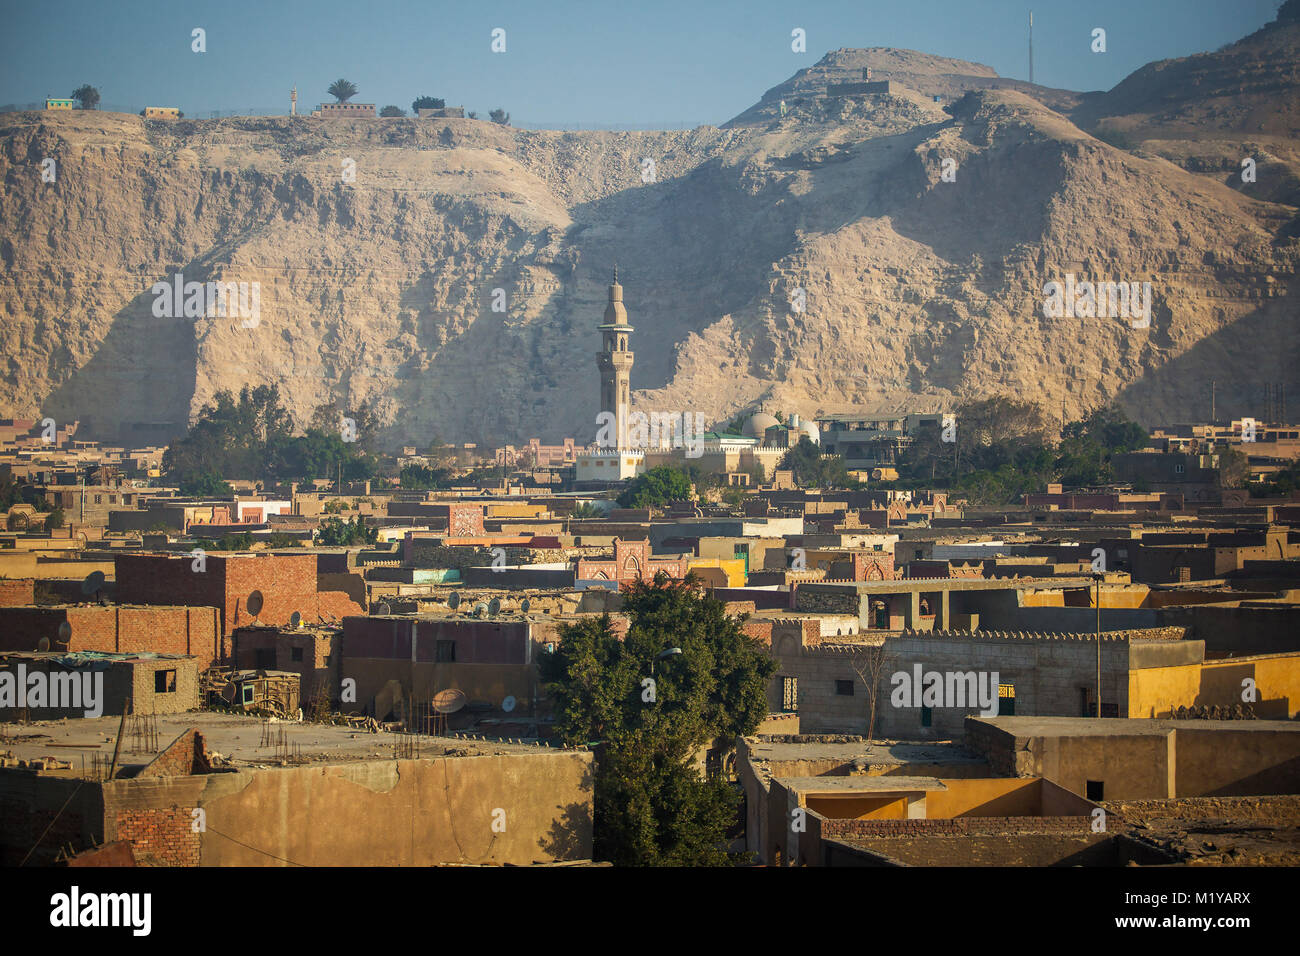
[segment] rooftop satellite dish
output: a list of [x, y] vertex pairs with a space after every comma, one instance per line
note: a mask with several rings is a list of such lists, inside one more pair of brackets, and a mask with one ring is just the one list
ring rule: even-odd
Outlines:
[[520, 609], [521, 613], [527, 613], [531, 606], [531, 602], [526, 598], [520, 603]]
[[387, 616], [392, 614], [390, 605], [385, 602], [381, 602], [375, 609], [375, 613], [380, 616]]
[[447, 599], [447, 604], [450, 610], [455, 610], [460, 606], [461, 596], [459, 592], [452, 592]]
[[488, 604], [487, 609], [488, 616], [495, 616], [499, 614], [501, 609], [501, 599], [493, 597]]
[[254, 590], [248, 596], [246, 600], [246, 606], [249, 613], [256, 617], [263, 608], [264, 604], [263, 594], [258, 590]]
[[51, 645], [48, 637], [42, 636], [38, 642], [38, 651], [44, 652], [49, 650]]
[[516, 705], [516, 700], [514, 696], [506, 696], [502, 703], [502, 710], [508, 713], [513, 711]]
[[463, 691], [456, 689], [446, 689], [433, 696], [432, 705], [435, 711], [440, 714], [449, 714], [457, 712], [465, 706], [467, 699]]
[[296, 611], [291, 614], [290, 621], [290, 626], [295, 629], [301, 627], [302, 621], [302, 615]]
[[98, 596], [104, 585], [105, 581], [105, 574], [101, 571], [95, 571], [87, 575], [83, 581], [81, 587], [82, 593], [87, 596], [94, 595]]
[[61, 643], [68, 643], [72, 635], [72, 629], [70, 623], [66, 620], [61, 622], [58, 628], [58, 638]]
[[473, 611], [474, 616], [481, 617], [487, 610], [487, 605], [482, 602], [479, 602], [474, 606]]

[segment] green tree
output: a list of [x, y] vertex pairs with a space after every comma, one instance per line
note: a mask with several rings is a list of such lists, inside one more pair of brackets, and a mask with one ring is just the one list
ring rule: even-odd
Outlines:
[[378, 530], [366, 527], [363, 518], [359, 515], [350, 521], [333, 517], [322, 520], [317, 529], [315, 537], [318, 543], [324, 546], [348, 546], [360, 544], [373, 544], [377, 540]]
[[806, 488], [849, 488], [857, 484], [850, 478], [843, 458], [836, 455], [823, 455], [819, 446], [803, 435], [798, 444], [790, 449], [782, 458], [777, 468], [791, 470], [797, 483]]
[[192, 474], [180, 482], [179, 490], [183, 496], [200, 498], [219, 497], [227, 496], [233, 493], [233, 488], [215, 471], [205, 471]]
[[671, 466], [664, 465], [650, 469], [632, 480], [625, 491], [616, 499], [621, 508], [645, 508], [675, 501], [689, 500], [691, 496], [690, 481], [686, 472]]
[[[671, 583], [661, 576], [653, 585], [636, 584], [625, 592], [624, 612], [631, 618], [626, 638], [619, 640], [607, 615], [563, 627], [557, 650], [542, 657], [538, 668], [555, 708], [556, 730], [567, 743], [598, 743], [595, 777], [595, 856], [622, 865], [713, 865], [736, 862], [725, 850], [726, 830], [734, 821], [739, 796], [722, 780], [702, 780], [694, 770], [693, 754], [715, 739], [730, 745], [736, 737], [752, 733], [767, 712], [766, 686], [777, 665], [716, 600], [702, 593], [693, 578]], [[681, 654], [662, 655], [671, 648], [680, 648]]]
[[96, 109], [100, 101], [100, 93], [96, 88], [87, 84], [79, 87], [73, 91], [70, 98], [78, 101], [80, 109], [87, 110], [92, 110]]
[[1219, 451], [1218, 478], [1220, 487], [1227, 489], [1237, 489], [1243, 487], [1249, 479], [1250, 475], [1249, 457], [1239, 449], [1228, 444]]
[[575, 506], [570, 517], [577, 519], [588, 519], [599, 518], [603, 516], [603, 512], [591, 502], [581, 502]]
[[404, 110], [395, 105], [385, 105], [380, 111], [380, 117], [403, 117], [406, 115]]
[[451, 484], [452, 474], [451, 470], [415, 464], [409, 464], [402, 467], [399, 477], [400, 484], [403, 490], [433, 490], [447, 487]]
[[334, 96], [339, 103], [345, 103], [359, 91], [356, 85], [346, 79], [340, 78], [333, 82], [327, 89], [328, 94]]
[[500, 125], [509, 126], [510, 114], [506, 113], [503, 109], [499, 108], [490, 111], [489, 116], [491, 121]]
[[49, 531], [62, 528], [65, 523], [65, 515], [63, 509], [56, 505], [45, 518], [45, 529]]
[[420, 109], [445, 109], [445, 99], [425, 95], [416, 98], [412, 104], [412, 113], [417, 116]]

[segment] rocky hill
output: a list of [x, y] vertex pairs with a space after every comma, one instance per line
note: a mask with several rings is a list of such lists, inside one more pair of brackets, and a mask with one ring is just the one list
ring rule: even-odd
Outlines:
[[[593, 437], [596, 429], [598, 324], [615, 261], [635, 334], [634, 400], [642, 410], [702, 411], [711, 422], [760, 405], [812, 415], [864, 407], [925, 409], [992, 392], [1011, 392], [1073, 415], [1115, 398], [1146, 423], [1208, 413], [1209, 381], [1217, 381], [1220, 414], [1258, 413], [1260, 382], [1296, 383], [1296, 190], [1296, 128], [1284, 108], [1263, 124], [1260, 103], [1296, 103], [1300, 29], [1290, 3], [1279, 22], [1221, 52], [1141, 69], [1107, 94], [1078, 95], [998, 78], [988, 67], [899, 50], [834, 51], [723, 127], [653, 133], [520, 131], [473, 120], [252, 118], [164, 123], [111, 113], [0, 114], [0, 357], [0, 415], [81, 419], [85, 435], [129, 440], [172, 435], [220, 389], [275, 382], [300, 423], [320, 404], [372, 405], [387, 424], [386, 444]], [[1151, 327], [1137, 330], [1124, 318], [1045, 318], [1042, 288], [1069, 272], [1079, 280], [1151, 282]], [[251, 329], [232, 317], [155, 318], [151, 285], [180, 271], [186, 279], [260, 282], [260, 321]], [[827, 97], [826, 83], [859, 80], [864, 64], [896, 85], [892, 93]], [[1258, 182], [1240, 182], [1241, 150], [1258, 151]], [[1203, 81], [1168, 83], [1169, 70], [1192, 70]], [[57, 181], [41, 182], [43, 159], [57, 159]]]

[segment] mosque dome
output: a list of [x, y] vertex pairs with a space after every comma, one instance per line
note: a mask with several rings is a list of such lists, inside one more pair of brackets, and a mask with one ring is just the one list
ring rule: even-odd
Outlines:
[[742, 427], [742, 433], [747, 437], [763, 440], [767, 430], [778, 425], [778, 420], [770, 414], [759, 412], [749, 418]]
[[807, 420], [802, 420], [798, 426], [798, 430], [801, 435], [806, 437], [815, 444], [820, 444], [820, 431], [818, 427], [814, 422]]

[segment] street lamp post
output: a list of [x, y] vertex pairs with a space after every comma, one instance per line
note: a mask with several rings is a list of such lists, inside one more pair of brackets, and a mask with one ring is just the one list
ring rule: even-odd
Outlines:
[[683, 653], [681, 647], [672, 647], [661, 652], [652, 659], [651, 666], [651, 674], [653, 678], [655, 671], [655, 664], [658, 660], [665, 659], [671, 656], [681, 655]]
[[1096, 718], [1102, 718], [1101, 695], [1102, 659], [1101, 651], [1100, 609], [1100, 590], [1104, 575], [1096, 572], [1091, 576], [1095, 584], [1096, 631], [1095, 630], [1097, 652], [1096, 659], [1096, 684], [1095, 688], [1096, 708]]

